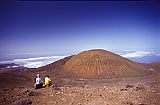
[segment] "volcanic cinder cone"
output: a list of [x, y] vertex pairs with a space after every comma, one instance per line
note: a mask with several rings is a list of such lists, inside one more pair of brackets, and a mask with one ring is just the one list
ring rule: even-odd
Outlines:
[[87, 78], [114, 78], [118, 77], [135, 76], [139, 76], [144, 75], [148, 72], [147, 71], [144, 66], [139, 63], [137, 63], [122, 57], [118, 55], [108, 51], [99, 49], [97, 49], [93, 50], [85, 51], [79, 54], [74, 56], [67, 62], [66, 62], [64, 66], [63, 66], [66, 71], [75, 75], [75, 76]]

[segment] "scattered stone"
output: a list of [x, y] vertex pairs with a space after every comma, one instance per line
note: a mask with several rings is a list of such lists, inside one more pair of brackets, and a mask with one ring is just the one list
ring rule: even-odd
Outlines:
[[31, 105], [32, 103], [32, 101], [28, 99], [20, 99], [16, 101], [11, 104], [12, 105]]
[[137, 105], [146, 105], [148, 104], [141, 103], [139, 104]]
[[73, 105], [73, 103], [68, 104], [71, 105]]
[[154, 69], [149, 69], [150, 71], [154, 71]]
[[145, 88], [143, 84], [138, 84], [135, 88], [136, 91], [144, 91]]
[[72, 93], [77, 93], [77, 90], [73, 90]]
[[40, 94], [39, 92], [31, 91], [30, 91], [26, 94], [29, 96], [36, 96]]
[[120, 91], [127, 91], [135, 86], [133, 85], [126, 85], [125, 87], [120, 89]]
[[8, 99], [5, 97], [4, 96], [3, 101], [6, 101]]
[[23, 91], [22, 90], [22, 94], [30, 96], [36, 96], [40, 94], [41, 93], [31, 90], [27, 89]]
[[26, 89], [22, 91], [22, 94], [26, 94], [25, 95], [31, 90], [28, 89]]
[[107, 88], [107, 86], [104, 86], [104, 88]]
[[60, 88], [56, 87], [54, 87], [54, 90], [62, 90]]
[[131, 102], [123, 102], [123, 104], [130, 105], [135, 105]]
[[90, 87], [87, 85], [85, 85], [85, 89], [88, 89]]
[[56, 93], [58, 95], [62, 93], [59, 91], [54, 93]]
[[8, 91], [12, 89], [7, 88], [3, 88], [2, 91]]
[[125, 88], [121, 88], [120, 91], [127, 91], [129, 89]]
[[84, 105], [102, 105], [102, 103], [98, 101], [92, 101], [90, 102], [89, 102], [86, 104]]
[[133, 88], [135, 86], [133, 85], [127, 85], [124, 87], [129, 88]]
[[51, 86], [54, 88], [61, 87], [61, 85], [60, 84], [56, 84], [56, 83]]

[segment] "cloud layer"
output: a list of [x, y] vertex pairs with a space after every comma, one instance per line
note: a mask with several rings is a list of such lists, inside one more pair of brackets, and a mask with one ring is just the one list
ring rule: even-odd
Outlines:
[[131, 58], [138, 58], [146, 56], [160, 56], [160, 53], [151, 52], [143, 51], [134, 51], [136, 52], [131, 52], [120, 54], [122, 57]]
[[48, 56], [46, 57], [38, 57], [34, 58], [22, 59], [15, 59], [12, 61], [4, 61], [0, 62], [0, 63], [4, 63], [2, 64], [7, 63], [13, 63], [29, 68], [36, 68], [44, 66], [54, 62], [55, 61], [56, 61], [65, 57], [67, 56]]

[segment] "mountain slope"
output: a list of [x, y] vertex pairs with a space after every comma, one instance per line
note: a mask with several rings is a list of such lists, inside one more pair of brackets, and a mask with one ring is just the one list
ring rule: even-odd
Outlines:
[[149, 73], [144, 66], [140, 64], [127, 59], [120, 56], [111, 52], [99, 49], [94, 49], [96, 50], [91, 50], [82, 52], [79, 54], [73, 57], [67, 62], [63, 66], [66, 71], [76, 76], [78, 76], [86, 78], [110, 78], [114, 77], [131, 76], [138, 76], [145, 75], [148, 73]]

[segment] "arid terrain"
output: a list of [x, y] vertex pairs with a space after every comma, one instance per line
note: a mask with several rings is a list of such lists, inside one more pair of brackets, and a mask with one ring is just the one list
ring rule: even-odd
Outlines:
[[[80, 53], [80, 54], [68, 57], [65, 58], [43, 67], [36, 69], [21, 71], [16, 72], [11, 70], [6, 72], [0, 73], [0, 105], [53, 105], [160, 105], [160, 64], [159, 62], [148, 64], [142, 64], [128, 60], [110, 52], [102, 50], [91, 50], [89, 51]], [[43, 79], [48, 74], [52, 78], [53, 86], [40, 89], [34, 89], [34, 85], [35, 79], [37, 72], [41, 75]]]

